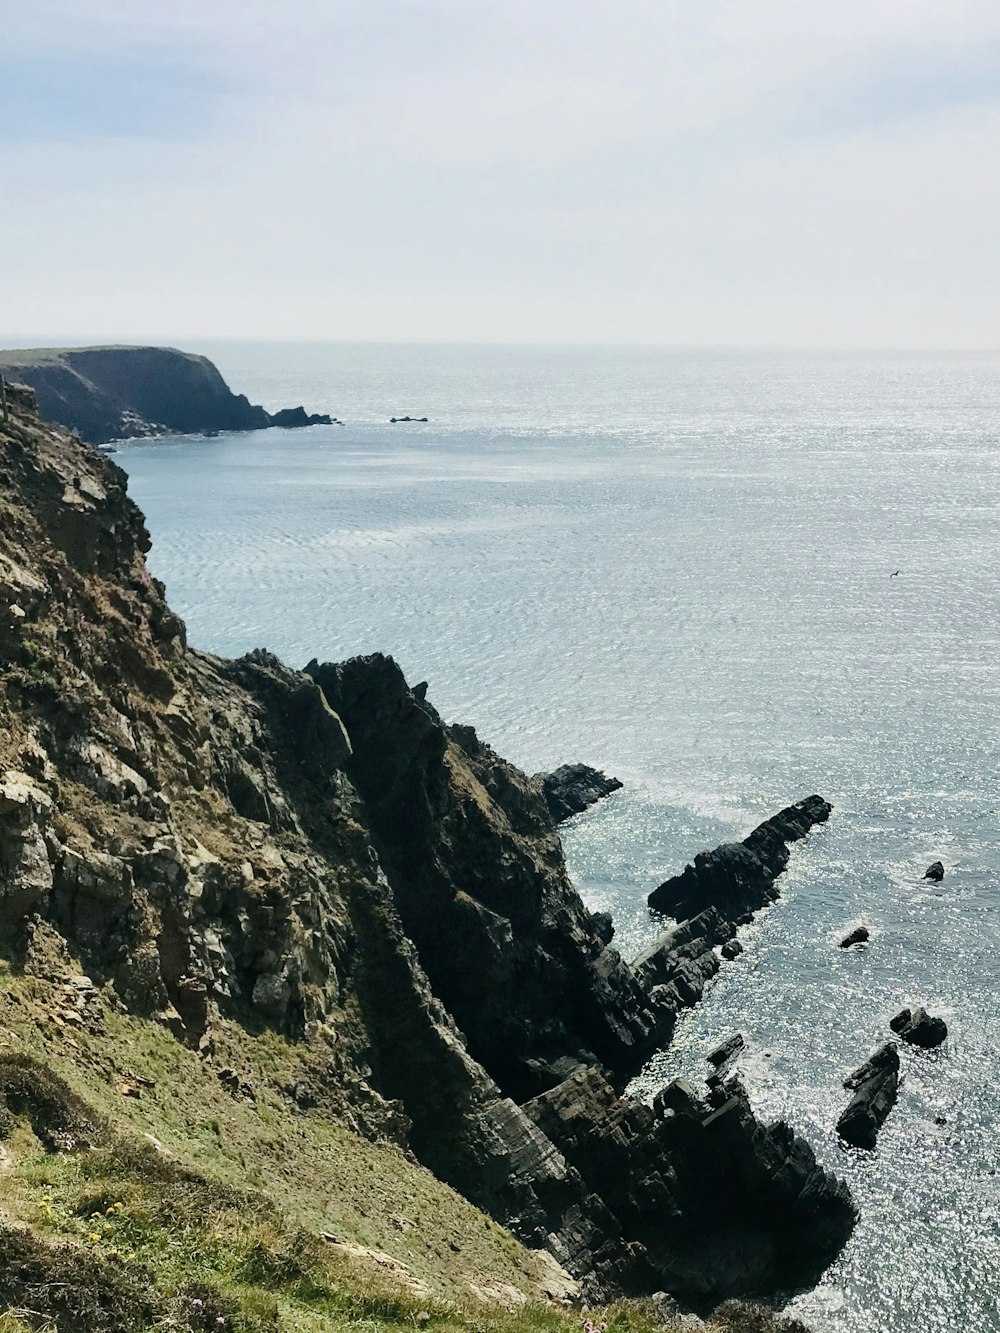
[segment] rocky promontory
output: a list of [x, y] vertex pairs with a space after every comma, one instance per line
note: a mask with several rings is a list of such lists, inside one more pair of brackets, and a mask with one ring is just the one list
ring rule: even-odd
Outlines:
[[303, 407], [284, 409], [273, 415], [241, 395], [233, 394], [212, 362], [205, 357], [165, 347], [99, 346], [77, 348], [0, 351], [0, 374], [6, 381], [27, 385], [35, 391], [41, 416], [77, 432], [83, 440], [99, 445], [117, 439], [180, 433], [202, 433], [330, 424], [331, 418], [324, 414], [308, 415]]
[[[316, 1191], [345, 1154], [380, 1151], [381, 1171], [406, 1179], [396, 1198], [419, 1195], [414, 1160], [433, 1173], [435, 1197], [416, 1233], [475, 1204], [590, 1299], [665, 1290], [699, 1310], [732, 1296], [768, 1296], [810, 1282], [846, 1242], [855, 1218], [850, 1196], [790, 1126], [760, 1124], [740, 1086], [723, 1073], [707, 1097], [675, 1082], [647, 1106], [622, 1093], [720, 962], [715, 952], [759, 899], [768, 901], [793, 841], [830, 810], [818, 797], [788, 809], [747, 838], [752, 874], [719, 871], [667, 895], [677, 925], [643, 960], [629, 965], [611, 945], [607, 920], [589, 913], [569, 879], [557, 830], [539, 784], [499, 757], [469, 726], [447, 725], [391, 658], [379, 654], [293, 670], [262, 649], [231, 662], [195, 651], [144, 561], [150, 538], [114, 462], [36, 418], [23, 394], [0, 437], [0, 1027], [34, 1041], [37, 1008], [54, 1063], [104, 1108], [98, 1113], [53, 1095], [34, 1065], [0, 1095], [0, 1141], [9, 1116], [31, 1114], [31, 1134], [52, 1153], [97, 1153], [80, 1178], [116, 1160], [100, 1127], [110, 1122], [176, 1138], [162, 1178], [208, 1161], [267, 1161], [253, 1179]], [[354, 1223], [342, 1219], [354, 1172], [302, 1214], [330, 1245], [378, 1226], [379, 1173], [368, 1171]], [[423, 1252], [398, 1204], [380, 1239], [379, 1262], [409, 1268]], [[493, 1224], [456, 1225], [441, 1251], [472, 1251]], [[0, 1220], [0, 1298], [23, 1294], [2, 1264], [7, 1224]], [[291, 1272], [309, 1246], [299, 1236], [279, 1265], [252, 1270]], [[509, 1238], [513, 1278], [527, 1285], [526, 1253]], [[40, 1264], [63, 1264], [55, 1248]]]

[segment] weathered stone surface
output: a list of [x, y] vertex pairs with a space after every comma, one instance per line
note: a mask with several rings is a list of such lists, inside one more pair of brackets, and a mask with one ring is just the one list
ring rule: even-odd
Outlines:
[[900, 1061], [895, 1043], [886, 1043], [844, 1081], [844, 1087], [855, 1093], [837, 1123], [837, 1131], [845, 1142], [859, 1148], [872, 1149], [876, 1146], [878, 1132], [895, 1103], [898, 1095]]
[[925, 871], [923, 878], [935, 882], [940, 882], [944, 877], [944, 867], [942, 862], [938, 860], [932, 863]]
[[551, 773], [536, 775], [536, 780], [541, 783], [544, 798], [554, 822], [559, 823], [581, 812], [622, 787], [622, 782], [584, 764], [562, 765]]
[[929, 1015], [923, 1007], [916, 1007], [912, 1010], [907, 1007], [890, 1020], [890, 1028], [904, 1040], [911, 1044], [926, 1048], [931, 1048], [941, 1045], [949, 1033], [944, 1019]]

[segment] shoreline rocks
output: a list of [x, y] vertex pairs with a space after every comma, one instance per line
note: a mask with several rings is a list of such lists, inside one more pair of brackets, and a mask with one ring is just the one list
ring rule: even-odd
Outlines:
[[897, 1046], [890, 1042], [882, 1046], [862, 1065], [844, 1080], [843, 1087], [855, 1093], [837, 1123], [837, 1132], [843, 1141], [854, 1147], [871, 1150], [876, 1146], [878, 1133], [897, 1099], [900, 1079], [900, 1064]]
[[929, 1015], [923, 1007], [917, 1007], [912, 1010], [906, 1007], [891, 1020], [889, 1026], [902, 1040], [925, 1049], [930, 1049], [941, 1045], [948, 1036], [947, 1024], [941, 1018]]
[[682, 873], [664, 882], [649, 894], [647, 901], [652, 910], [680, 921], [687, 920], [710, 907], [715, 907], [734, 925], [748, 922], [755, 913], [779, 896], [774, 882], [786, 867], [789, 859], [789, 843], [805, 838], [812, 829], [829, 818], [833, 807], [819, 795], [813, 795], [786, 808], [760, 825], [741, 843], [724, 844], [712, 851], [700, 852]]
[[541, 783], [543, 795], [554, 823], [558, 824], [585, 810], [623, 786], [619, 780], [584, 764], [563, 765], [548, 774], [535, 774], [535, 780]]
[[846, 950], [860, 944], [867, 943], [870, 939], [870, 933], [867, 927], [859, 925], [841, 940], [838, 947]]

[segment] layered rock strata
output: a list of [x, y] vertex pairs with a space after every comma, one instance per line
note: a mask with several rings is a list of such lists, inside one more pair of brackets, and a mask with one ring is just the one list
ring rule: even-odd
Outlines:
[[[231, 663], [194, 651], [144, 561], [150, 541], [118, 468], [102, 455], [32, 417], [25, 397], [0, 432], [0, 947], [26, 970], [47, 967], [54, 943], [133, 1012], [164, 1024], [211, 1063], [217, 1023], [273, 1029], [301, 1046], [306, 1077], [287, 1092], [291, 1104], [340, 1116], [361, 1132], [395, 1136], [436, 1173], [582, 1279], [590, 1295], [667, 1288], [686, 1301], [766, 1292], [807, 1280], [846, 1240], [854, 1216], [844, 1186], [822, 1172], [790, 1128], [760, 1126], [736, 1087], [705, 1104], [674, 1086], [651, 1109], [618, 1094], [697, 990], [703, 968], [693, 942], [732, 934], [715, 905], [682, 923], [656, 957], [633, 969], [609, 945], [607, 923], [589, 913], [571, 885], [541, 787], [498, 757], [467, 727], [447, 726], [389, 658], [377, 656], [295, 672], [262, 650]], [[770, 840], [766, 852], [775, 866], [782, 851]]]
[[900, 1080], [900, 1064], [898, 1050], [894, 1043], [886, 1043], [844, 1081], [844, 1087], [854, 1094], [838, 1122], [837, 1130], [842, 1140], [855, 1147], [870, 1150], [876, 1146], [878, 1133], [896, 1102]]

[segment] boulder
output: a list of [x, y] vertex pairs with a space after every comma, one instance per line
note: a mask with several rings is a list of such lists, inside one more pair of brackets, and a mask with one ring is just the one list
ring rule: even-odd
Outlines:
[[858, 1148], [873, 1149], [876, 1145], [878, 1132], [896, 1101], [898, 1095], [900, 1062], [896, 1043], [886, 1043], [844, 1081], [844, 1087], [855, 1094], [838, 1121], [837, 1131], [843, 1141]]
[[944, 867], [942, 862], [939, 860], [932, 863], [925, 871], [923, 878], [935, 882], [940, 882], [944, 877]]
[[890, 1020], [890, 1028], [907, 1043], [930, 1049], [939, 1046], [946, 1039], [948, 1032], [946, 1023], [938, 1017], [929, 1015], [923, 1007], [917, 1007], [912, 1010], [906, 1008]]
[[553, 820], [557, 824], [584, 810], [623, 786], [620, 781], [584, 764], [562, 765], [549, 774], [536, 774], [536, 780], [541, 782], [544, 798]]
[[868, 942], [870, 938], [870, 933], [867, 927], [860, 925], [854, 929], [840, 941], [839, 947], [842, 949], [849, 949], [856, 945]]

